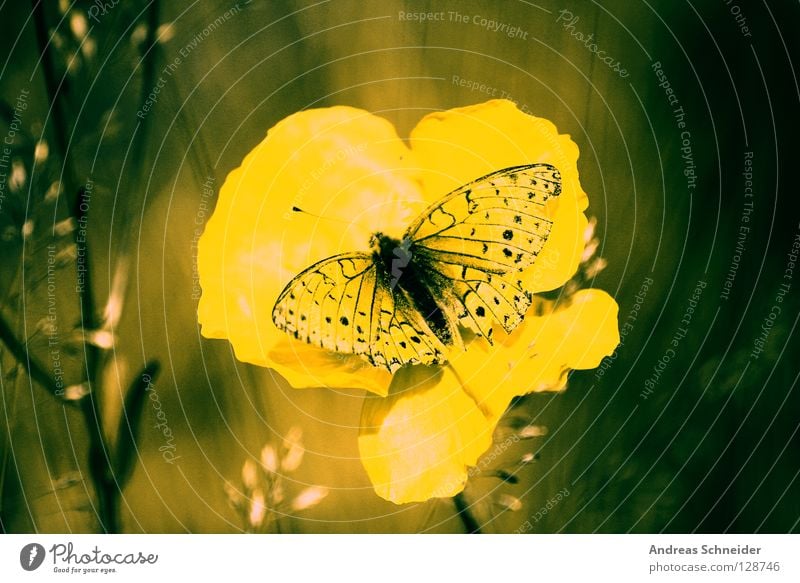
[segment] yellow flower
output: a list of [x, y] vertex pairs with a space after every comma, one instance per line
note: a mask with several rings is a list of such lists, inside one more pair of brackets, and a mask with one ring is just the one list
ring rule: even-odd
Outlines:
[[602, 358], [612, 352], [619, 342], [617, 323], [617, 304], [606, 292], [592, 289], [577, 292], [567, 306], [553, 306], [549, 301], [538, 304], [543, 313], [540, 317], [529, 313], [523, 324], [507, 337], [501, 332], [493, 348], [481, 342], [472, 342], [465, 353], [445, 367], [408, 367], [396, 372], [389, 397], [382, 399], [368, 399], [363, 409], [359, 442], [362, 461], [379, 496], [397, 503], [427, 500], [432, 497], [453, 496], [462, 490], [468, 477], [468, 470], [490, 446], [492, 432], [513, 397], [537, 391], [556, 391], [564, 388], [568, 371], [572, 369], [589, 369], [598, 366]]
[[300, 112], [282, 120], [225, 180], [216, 208], [199, 243], [198, 268], [203, 291], [198, 310], [203, 336], [230, 340], [238, 359], [275, 369], [295, 387], [361, 387], [381, 397], [366, 400], [359, 443], [363, 461], [378, 494], [397, 503], [453, 495], [463, 488], [468, 468], [490, 444], [492, 430], [512, 397], [536, 390], [563, 389], [568, 369], [593, 367], [618, 344], [616, 304], [606, 293], [590, 289], [574, 296], [568, 306], [536, 301], [523, 322], [509, 337], [496, 328], [494, 348], [482, 340], [471, 342], [465, 352], [451, 354], [446, 367], [405, 367], [393, 375], [353, 355], [333, 353], [296, 340], [276, 328], [271, 319], [274, 301], [291, 278], [311, 264], [338, 253], [369, 250], [369, 237], [377, 231], [399, 239], [418, 213], [458, 186], [502, 168], [535, 162], [550, 163], [559, 169], [563, 183], [551, 233], [535, 264], [523, 274], [529, 290], [535, 293], [559, 288], [575, 273], [583, 253], [588, 199], [579, 184], [577, 168], [578, 147], [548, 121], [524, 114], [507, 100], [493, 100], [483, 104], [426, 115], [412, 132], [408, 144], [401, 140], [389, 122], [360, 109], [337, 107]]

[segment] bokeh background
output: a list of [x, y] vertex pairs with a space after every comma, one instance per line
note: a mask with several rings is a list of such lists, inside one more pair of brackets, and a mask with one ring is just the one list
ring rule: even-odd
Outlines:
[[[572, 372], [566, 392], [519, 398], [507, 416], [545, 429], [502, 447], [492, 467], [510, 467], [526, 453], [535, 457], [512, 477], [482, 475], [470, 481], [464, 496], [483, 532], [514, 532], [528, 521], [532, 532], [797, 532], [800, 516], [797, 328], [800, 273], [789, 254], [800, 232], [796, 179], [799, 96], [795, 63], [800, 6], [796, 2], [586, 1], [398, 1], [382, 2], [330, 1], [78, 2], [62, 1], [0, 4], [1, 131], [8, 154], [0, 169], [0, 332], [0, 527], [5, 532], [95, 532], [102, 528], [95, 477], [103, 464], [89, 418], [103, 417], [105, 442], [130, 449], [131, 424], [121, 405], [150, 365], [150, 400], [144, 403], [130, 467], [120, 469], [119, 532], [242, 532], [249, 525], [229, 502], [225, 484], [240, 484], [243, 463], [299, 425], [306, 451], [301, 466], [283, 478], [287, 499], [316, 484], [330, 491], [316, 506], [280, 516], [280, 532], [464, 532], [451, 499], [396, 506], [375, 496], [359, 460], [356, 441], [362, 395], [321, 389], [295, 391], [270, 371], [236, 362], [227, 342], [201, 339], [196, 319], [195, 243], [225, 177], [279, 119], [302, 109], [347, 103], [385, 116], [404, 137], [424, 114], [504, 96], [532, 114], [550, 119], [580, 146], [579, 169], [607, 266], [592, 282], [619, 302], [623, 344], [597, 371]], [[53, 398], [55, 337], [64, 388], [92, 379], [93, 407]], [[115, 340], [89, 333], [105, 313], [114, 324]], [[172, 432], [172, 464], [164, 456], [163, 418]], [[440, 20], [418, 22], [400, 14], [441, 13]], [[492, 29], [489, 20], [520, 28], [513, 36]], [[670, 106], [657, 62], [678, 102]], [[521, 508], [502, 511], [508, 495], [521, 500]], [[668, 363], [661, 364], [676, 333], [680, 338]], [[609, 67], [589, 48], [593, 42], [611, 60]], [[76, 294], [78, 276], [92, 293]], [[154, 103], [146, 100], [163, 77]], [[673, 109], [683, 107], [682, 129]]]

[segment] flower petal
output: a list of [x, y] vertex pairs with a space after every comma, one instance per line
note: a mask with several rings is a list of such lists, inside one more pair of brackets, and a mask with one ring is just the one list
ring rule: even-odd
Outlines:
[[392, 376], [386, 369], [374, 367], [359, 356], [320, 349], [289, 337], [282, 333], [268, 353], [269, 366], [275, 370], [295, 388], [329, 387], [342, 388], [358, 388], [367, 390], [380, 396], [385, 396], [388, 392]]
[[378, 495], [397, 504], [426, 500], [432, 497], [450, 497], [461, 491], [468, 477], [468, 467], [476, 464], [478, 458], [490, 445], [494, 423], [464, 391], [449, 368], [418, 366], [401, 368], [395, 375], [387, 399], [368, 398], [363, 407], [359, 443], [362, 462]]
[[492, 431], [513, 397], [533, 391], [559, 390], [565, 387], [567, 370], [595, 368], [619, 343], [616, 302], [605, 292], [593, 289], [576, 292], [568, 306], [546, 306], [548, 313], [537, 317], [531, 313], [512, 336], [500, 337], [493, 348], [475, 341], [450, 367], [405, 367], [396, 373], [386, 399], [367, 399], [363, 408], [359, 443], [362, 461], [378, 495], [397, 504], [455, 495], [463, 489], [469, 469], [490, 446]]
[[526, 272], [527, 288], [534, 293], [551, 290], [563, 285], [576, 271], [584, 248], [583, 235], [587, 222], [583, 213], [588, 205], [588, 199], [579, 182], [577, 166], [578, 148], [568, 135], [559, 135], [555, 126], [548, 120], [525, 114], [508, 100], [492, 100], [482, 104], [429, 114], [416, 126], [411, 135], [411, 148], [424, 167], [422, 178], [427, 199], [431, 204], [450, 191], [476, 178], [506, 167], [531, 163], [550, 163], [560, 170], [562, 181], [562, 189], [550, 236], [533, 267]]
[[[288, 336], [272, 324], [272, 306], [287, 282], [299, 272], [318, 261], [338, 253], [367, 250], [370, 235], [377, 230], [398, 237], [424, 204], [413, 155], [399, 138], [389, 122], [365, 111], [344, 106], [299, 112], [278, 123], [227, 178], [220, 191], [217, 205], [198, 244], [198, 269], [203, 292], [197, 309], [204, 337], [229, 339], [239, 360], [279, 369], [295, 387], [319, 386], [359, 387], [385, 394], [388, 386], [388, 375], [366, 374], [347, 358], [331, 362], [327, 351], [299, 342], [289, 343]], [[321, 361], [328, 361], [324, 371], [316, 370]], [[301, 207], [306, 213], [293, 212], [293, 207]], [[297, 368], [297, 360], [306, 364]]]
[[605, 356], [610, 355], [619, 343], [618, 318], [618, 306], [613, 298], [602, 290], [588, 289], [577, 291], [566, 306], [545, 302], [541, 307], [545, 314], [538, 316], [531, 311], [520, 326], [509, 337], [499, 333], [494, 347], [487, 347], [484, 343], [472, 342], [462, 357], [452, 363], [462, 381], [476, 397], [498, 417], [504, 412], [513, 397], [537, 391], [558, 391], [565, 387], [569, 370], [595, 368]]

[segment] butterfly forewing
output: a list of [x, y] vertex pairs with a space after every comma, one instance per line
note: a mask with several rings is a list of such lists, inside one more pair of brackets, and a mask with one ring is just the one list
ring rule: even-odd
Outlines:
[[375, 265], [366, 254], [348, 254], [333, 257], [312, 266], [294, 278], [285, 288], [276, 302], [273, 312], [273, 320], [278, 327], [299, 339], [332, 350], [355, 352], [363, 348], [354, 333], [359, 303], [358, 290], [364, 281], [374, 280]]
[[442, 276], [439, 280], [449, 283], [438, 292], [464, 308], [459, 315], [462, 324], [490, 339], [492, 321], [499, 323], [507, 331], [513, 330], [521, 321], [530, 304], [531, 294], [524, 288], [519, 272], [532, 265], [551, 232], [553, 208], [551, 200], [561, 192], [560, 175], [554, 167], [545, 163], [508, 168], [488, 175], [461, 187], [427, 210], [411, 227], [406, 235], [412, 242], [411, 251], [426, 268]]

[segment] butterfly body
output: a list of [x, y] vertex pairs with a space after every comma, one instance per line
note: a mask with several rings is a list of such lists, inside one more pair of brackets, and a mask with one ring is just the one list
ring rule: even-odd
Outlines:
[[446, 317], [446, 307], [440, 306], [441, 295], [437, 293], [441, 285], [434, 273], [424, 261], [424, 255], [416, 252], [413, 241], [407, 238], [400, 240], [390, 237], [379, 232], [372, 235], [371, 246], [376, 266], [383, 271], [382, 275], [384, 280], [388, 277], [388, 284], [397, 298], [402, 298], [423, 316], [431, 330], [444, 345], [452, 345], [458, 337], [457, 324]]
[[522, 272], [532, 265], [550, 233], [555, 205], [561, 190], [560, 174], [550, 164], [532, 164], [499, 170], [456, 189], [423, 212], [399, 240], [376, 231], [370, 239], [370, 253], [346, 253], [324, 259], [303, 271], [288, 283], [277, 299], [272, 313], [275, 325], [295, 338], [336, 352], [360, 355], [373, 365], [393, 372], [405, 364], [444, 364], [450, 349], [463, 347], [460, 328], [468, 329], [492, 343], [493, 324], [499, 324], [509, 334], [522, 320], [533, 298]]

